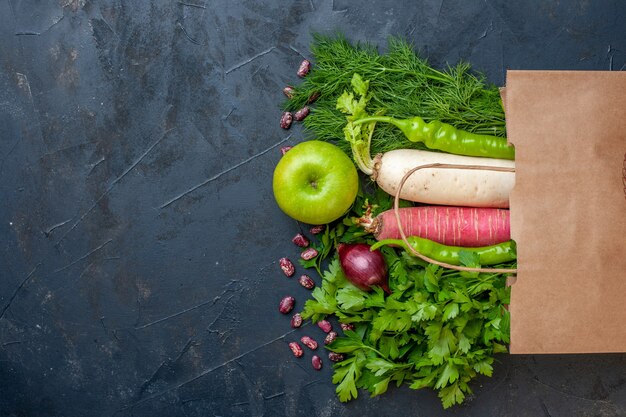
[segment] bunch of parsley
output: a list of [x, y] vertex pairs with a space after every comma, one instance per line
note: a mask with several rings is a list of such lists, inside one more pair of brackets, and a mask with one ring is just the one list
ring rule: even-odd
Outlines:
[[[322, 285], [314, 289], [311, 299], [307, 300], [301, 313], [304, 318], [316, 322], [334, 315], [341, 323], [354, 324], [355, 330], [345, 332], [326, 348], [345, 355], [345, 360], [335, 364], [333, 379], [339, 399], [343, 402], [356, 398], [360, 389], [365, 389], [373, 396], [385, 393], [390, 383], [408, 384], [411, 389], [430, 388], [437, 390], [444, 408], [461, 403], [471, 391], [470, 381], [479, 374], [491, 376], [495, 353], [506, 352], [509, 339], [509, 313], [505, 306], [509, 303], [510, 288], [506, 286], [506, 276], [502, 274], [470, 273], [444, 269], [424, 262], [398, 248], [382, 247], [389, 270], [389, 285], [392, 291], [390, 296], [377, 286], [370, 292], [361, 291], [346, 279], [340, 267], [336, 252], [332, 248], [339, 242], [371, 242], [372, 237], [354, 226], [353, 218], [362, 214], [363, 207], [355, 205], [355, 210], [334, 226], [327, 228], [316, 245], [327, 257], [324, 267], [318, 261], [305, 263], [309, 267], [316, 267], [322, 274]], [[359, 200], [365, 206], [377, 201], [377, 211], [388, 209], [391, 199], [380, 193], [365, 198], [361, 192]], [[465, 261], [470, 266], [477, 266], [474, 259], [468, 257]]]

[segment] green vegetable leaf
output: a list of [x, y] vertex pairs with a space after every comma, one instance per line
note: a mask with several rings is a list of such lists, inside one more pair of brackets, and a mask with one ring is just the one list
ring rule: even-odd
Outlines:
[[467, 267], [476, 268], [480, 268], [480, 257], [476, 252], [467, 250], [460, 250], [459, 253], [459, 260], [462, 265]]
[[431, 320], [435, 318], [438, 312], [438, 308], [435, 304], [425, 303], [420, 303], [417, 312], [411, 316], [411, 320], [418, 322], [427, 320]]
[[337, 384], [336, 391], [341, 402], [346, 402], [352, 399], [357, 398], [358, 394], [357, 387], [357, 381], [361, 374], [365, 358], [362, 352], [358, 352], [354, 356], [334, 365], [335, 370], [332, 381]]
[[432, 336], [429, 345], [431, 347], [428, 353], [434, 364], [441, 364], [444, 360], [450, 356], [450, 352], [456, 348], [456, 338], [451, 330], [447, 327], [441, 328], [441, 324], [431, 324], [427, 330], [427, 335], [430, 329]]
[[376, 286], [368, 293], [365, 299], [365, 306], [372, 308], [380, 307], [384, 307], [385, 303], [385, 294], [384, 290], [380, 287]]
[[353, 114], [358, 111], [358, 107], [359, 105], [358, 101], [354, 99], [354, 94], [345, 90], [342, 95], [337, 99], [336, 108], [344, 113]]
[[380, 376], [393, 370], [397, 365], [384, 359], [380, 358], [374, 358], [376, 359], [371, 359], [367, 361], [366, 367], [373, 372], [375, 376]]
[[367, 294], [363, 291], [351, 285], [345, 287], [338, 290], [336, 294], [336, 300], [341, 310], [346, 311], [348, 310], [357, 311], [361, 309], [365, 306], [365, 302], [367, 298]]
[[372, 326], [375, 328], [382, 331], [405, 332], [412, 326], [411, 316], [407, 312], [389, 309], [384, 309], [379, 312], [378, 316], [373, 319]]
[[301, 313], [302, 317], [317, 322], [323, 319], [327, 316], [337, 312], [338, 308], [336, 298], [337, 286], [342, 285], [347, 281], [343, 275], [338, 258], [336, 258], [329, 263], [327, 270], [324, 273], [322, 280], [322, 285], [315, 288], [312, 292], [312, 299], [307, 300]]
[[443, 270], [438, 267], [434, 265], [430, 265], [424, 269], [424, 285], [427, 291], [434, 293], [438, 293], [440, 289], [439, 286], [439, 280], [443, 271]]
[[381, 353], [386, 357], [392, 359], [397, 359], [400, 355], [400, 344], [398, 340], [397, 340], [395, 336], [381, 336], [378, 340], [378, 348]]
[[428, 387], [432, 387], [434, 385], [434, 381], [437, 376], [437, 374], [429, 370], [425, 376], [421, 378], [414, 379], [414, 381], [410, 384], [410, 388], [413, 389], [420, 389]]
[[492, 366], [493, 358], [490, 357], [476, 363], [473, 365], [473, 369], [477, 372], [483, 375], [490, 376], [492, 376], [493, 368]]
[[508, 353], [508, 350], [506, 346], [498, 343], [493, 343], [492, 345], [493, 349], [493, 353]]
[[332, 351], [339, 353], [348, 353], [365, 348], [368, 348], [361, 339], [361, 336], [357, 332], [353, 331], [345, 331], [343, 336], [336, 338], [333, 342], [326, 346], [326, 348]]
[[452, 302], [447, 304], [443, 311], [443, 315], [442, 318], [444, 321], [448, 321], [456, 317], [459, 313], [459, 305], [456, 303]]
[[382, 394], [387, 391], [389, 382], [390, 382], [391, 378], [392, 377], [387, 377], [382, 379], [378, 382], [373, 385], [372, 396], [374, 396]]
[[451, 385], [441, 389], [439, 393], [439, 397], [441, 398], [443, 406], [446, 409], [456, 404], [461, 404], [465, 397], [465, 395], [460, 388], [458, 382]]
[[435, 385], [435, 388], [438, 389], [443, 387], [455, 381], [459, 378], [459, 372], [456, 366], [451, 363], [451, 361], [449, 361], [443, 366], [443, 370], [440, 376]]
[[351, 84], [355, 92], [356, 92], [362, 96], [366, 96], [369, 88], [369, 79], [368, 81], [364, 81], [361, 76], [357, 73], [354, 73], [354, 74], [351, 80]]
[[465, 334], [461, 333], [458, 338], [458, 346], [460, 350], [464, 353], [468, 353], [471, 347], [471, 341], [467, 337]]
[[[313, 93], [322, 93], [315, 103], [315, 109], [304, 121], [305, 130], [310, 136], [323, 140], [336, 140], [341, 134], [341, 129], [345, 123], [345, 116], [335, 109], [336, 98], [344, 91], [353, 89], [353, 73], [358, 72], [363, 80], [371, 80], [367, 93], [372, 95], [371, 113], [375, 113], [379, 108], [384, 108], [389, 116], [404, 117], [420, 115], [426, 120], [439, 120], [464, 130], [501, 136], [505, 135], [505, 119], [497, 86], [488, 84], [483, 76], [473, 72], [468, 64], [463, 62], [440, 70], [431, 67], [425, 59], [417, 55], [410, 44], [399, 38], [389, 38], [388, 53], [380, 54], [375, 46], [366, 43], [350, 44], [344, 36], [331, 37], [315, 35], [311, 48], [316, 64], [300, 85], [295, 86], [295, 95], [285, 103], [285, 109], [294, 111], [304, 107]], [[400, 132], [390, 129], [383, 129], [374, 136], [374, 154], [408, 146], [407, 142]]]

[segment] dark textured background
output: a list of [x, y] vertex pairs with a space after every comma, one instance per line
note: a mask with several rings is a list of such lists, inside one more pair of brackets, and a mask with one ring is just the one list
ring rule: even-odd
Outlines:
[[401, 35], [413, 42], [436, 67], [467, 59], [493, 83], [503, 85], [506, 69], [626, 69], [626, 4], [622, 1], [490, 1], [443, 0], [429, 1], [260, 1], [192, 0], [180, 1], [0, 0], [0, 416], [360, 416], [364, 415], [463, 416], [626, 416], [626, 355], [530, 356], [499, 356], [493, 377], [474, 382], [475, 395], [464, 405], [444, 412], [434, 392], [392, 388], [386, 395], [371, 399], [365, 394], [346, 406], [335, 398], [329, 363], [320, 373], [311, 369], [308, 357], [297, 361], [288, 351], [286, 342], [307, 332], [321, 341], [322, 333], [316, 326], [291, 334], [287, 318], [277, 313], [277, 301], [289, 291], [302, 303], [309, 293], [279, 273], [277, 258], [298, 255], [290, 240], [300, 226], [283, 215], [273, 201], [270, 180], [282, 146], [302, 140], [298, 126], [286, 132], [278, 127], [283, 86], [297, 81], [295, 70], [303, 57], [308, 57], [312, 31], [330, 33], [341, 29], [352, 41], [370, 41], [384, 47], [388, 35]]

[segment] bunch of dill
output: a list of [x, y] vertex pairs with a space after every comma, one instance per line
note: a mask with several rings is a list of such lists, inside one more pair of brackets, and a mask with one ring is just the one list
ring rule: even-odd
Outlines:
[[[337, 98], [346, 90], [351, 91], [351, 80], [354, 73], [359, 73], [364, 80], [369, 80], [371, 96], [367, 110], [369, 114], [379, 113], [398, 118], [418, 116], [427, 121], [438, 120], [466, 131], [505, 137], [505, 119], [498, 88], [486, 82], [484, 76], [473, 71], [468, 63], [462, 62], [441, 70], [435, 69], [416, 53], [413, 47], [403, 39], [391, 37], [388, 41], [388, 52], [383, 54], [370, 44], [352, 44], [341, 35], [333, 37], [316, 34], [311, 46], [313, 57], [313, 68], [301, 84], [294, 87], [293, 96], [284, 103], [285, 110], [295, 111], [306, 105], [310, 97], [316, 93], [320, 95], [303, 124], [308, 138], [333, 142], [349, 153], [349, 144], [343, 140], [343, 128], [346, 123], [345, 115], [336, 109]], [[372, 154], [381, 153], [400, 148], [420, 148], [421, 144], [408, 142], [399, 130], [390, 125], [379, 124], [375, 129], [371, 145]]]

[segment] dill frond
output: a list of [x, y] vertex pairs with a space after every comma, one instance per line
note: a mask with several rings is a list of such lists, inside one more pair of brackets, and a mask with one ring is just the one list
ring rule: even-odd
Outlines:
[[[482, 74], [472, 71], [470, 64], [465, 61], [443, 69], [432, 68], [427, 61], [418, 55], [412, 45], [400, 38], [394, 36], [388, 40], [388, 52], [380, 54], [375, 46], [365, 43], [352, 44], [341, 34], [332, 37], [315, 34], [310, 48], [314, 59], [312, 70], [300, 85], [294, 87], [294, 96], [285, 102], [283, 107], [287, 110], [294, 111], [303, 107], [314, 93], [321, 94], [303, 124], [307, 138], [331, 141], [348, 152], [349, 146], [343, 139], [343, 128], [346, 122], [345, 115], [336, 109], [337, 98], [346, 90], [350, 92], [352, 75], [357, 73], [370, 82], [369, 91], [371, 95], [367, 110], [369, 114], [379, 113], [398, 118], [419, 116], [426, 120], [438, 120], [471, 132], [501, 136], [506, 136], [504, 113], [497, 87], [488, 83]], [[421, 148], [422, 144], [410, 143], [397, 128], [390, 126], [378, 125], [372, 138], [371, 150], [374, 154], [400, 148]]]

